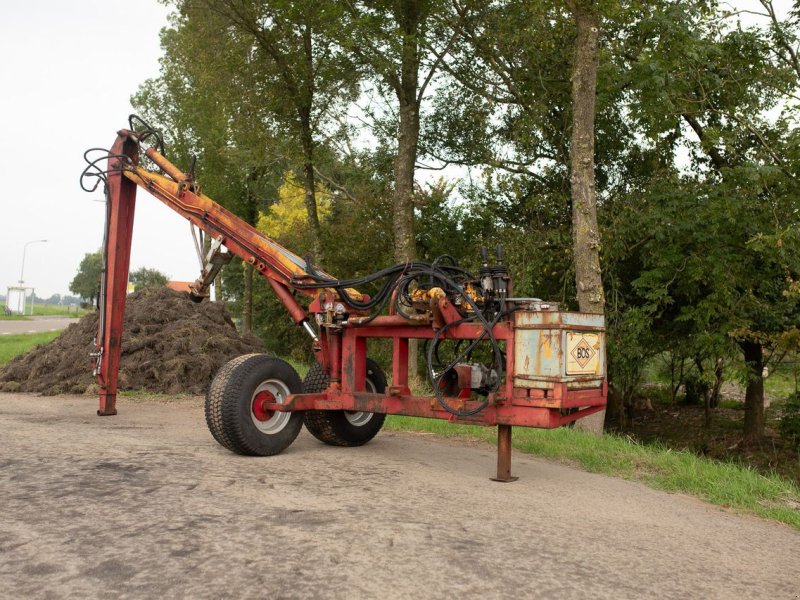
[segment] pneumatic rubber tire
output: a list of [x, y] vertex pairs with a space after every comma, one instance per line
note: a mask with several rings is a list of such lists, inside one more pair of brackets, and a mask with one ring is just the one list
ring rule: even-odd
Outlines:
[[285, 361], [262, 354], [250, 354], [235, 358], [223, 366], [214, 377], [205, 398], [205, 414], [208, 427], [216, 441], [236, 454], [255, 456], [270, 456], [280, 453], [294, 441], [302, 427], [303, 413], [273, 411], [269, 414], [255, 409], [256, 396], [267, 393], [280, 403], [285, 402], [288, 395], [302, 392], [302, 385], [299, 374]]
[[[325, 444], [344, 447], [353, 447], [362, 445], [373, 439], [382, 428], [386, 415], [377, 413], [338, 411], [306, 411], [304, 421], [307, 429], [312, 435]], [[328, 384], [328, 376], [319, 364], [315, 363], [309, 371], [303, 383], [304, 393], [317, 393], [325, 390]], [[380, 367], [372, 359], [367, 359], [367, 390], [376, 393], [384, 393], [387, 384], [385, 375]]]

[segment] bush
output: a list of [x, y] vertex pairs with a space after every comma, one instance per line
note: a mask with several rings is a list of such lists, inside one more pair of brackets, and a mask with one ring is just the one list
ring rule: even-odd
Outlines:
[[786, 401], [779, 427], [781, 435], [791, 443], [796, 448], [800, 450], [800, 392], [794, 392]]

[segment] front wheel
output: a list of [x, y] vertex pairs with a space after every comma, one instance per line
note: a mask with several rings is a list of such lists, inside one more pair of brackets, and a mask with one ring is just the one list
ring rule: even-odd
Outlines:
[[[329, 445], [351, 447], [363, 445], [375, 437], [382, 427], [385, 419], [385, 414], [365, 412], [339, 411], [306, 411], [304, 419], [307, 430], [316, 438]], [[316, 393], [324, 391], [328, 385], [328, 376], [319, 364], [315, 363], [309, 371], [303, 383], [304, 393]], [[380, 367], [372, 359], [367, 359], [366, 390], [373, 393], [384, 393], [387, 384], [385, 375]]]
[[216, 441], [236, 454], [256, 456], [268, 456], [278, 454], [290, 445], [298, 435], [303, 423], [303, 413], [271, 411], [264, 407], [264, 403], [285, 403], [289, 395], [302, 392], [302, 383], [296, 371], [287, 362], [262, 354], [251, 354], [235, 358], [222, 367], [215, 377], [206, 395], [205, 414], [208, 427]]

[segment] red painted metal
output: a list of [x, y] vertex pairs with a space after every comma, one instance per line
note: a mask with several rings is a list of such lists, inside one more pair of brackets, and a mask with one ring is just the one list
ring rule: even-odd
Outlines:
[[511, 475], [512, 428], [510, 425], [498, 425], [497, 475], [492, 480], [505, 483], [516, 481], [518, 478]]
[[262, 391], [254, 396], [252, 403], [252, 412], [256, 419], [260, 421], [268, 421], [274, 414], [275, 410], [270, 408], [276, 401], [276, 400], [273, 394], [267, 391]]
[[[295, 394], [288, 397], [286, 402], [282, 404], [275, 403], [265, 404], [265, 409], [290, 412], [313, 410], [335, 410], [358, 411], [442, 419], [455, 423], [475, 425], [494, 426], [499, 424], [543, 428], [553, 428], [561, 426], [603, 409], [605, 405], [601, 396], [594, 399], [594, 405], [568, 414], [561, 414], [561, 409], [517, 404], [495, 396], [495, 402], [479, 413], [468, 417], [459, 417], [444, 410], [432, 396], [416, 396], [401, 394], [376, 394], [363, 391], [349, 393], [343, 391], [338, 385], [330, 387], [324, 392], [312, 394]], [[462, 410], [476, 407], [480, 402], [456, 397], [447, 399], [450, 405]]]
[[269, 283], [276, 295], [281, 301], [296, 324], [300, 323], [307, 318], [306, 311], [302, 308], [286, 286], [278, 282], [271, 278], [267, 278]]
[[96, 352], [100, 353], [97, 377], [100, 389], [98, 416], [116, 415], [116, 397], [124, 313], [127, 294], [127, 285], [136, 195], [136, 185], [123, 176], [119, 156], [124, 154], [136, 160], [137, 144], [120, 135], [111, 150], [113, 157], [109, 159], [107, 182], [108, 220], [107, 224], [105, 256], [105, 305], [99, 322], [96, 343]]

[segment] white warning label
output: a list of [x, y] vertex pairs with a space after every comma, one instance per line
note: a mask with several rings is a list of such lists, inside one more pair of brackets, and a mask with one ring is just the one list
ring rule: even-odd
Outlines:
[[599, 335], [595, 334], [579, 332], [567, 332], [566, 357], [566, 374], [571, 375], [594, 374], [598, 373], [599, 367], [599, 362], [600, 342]]

